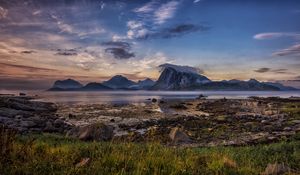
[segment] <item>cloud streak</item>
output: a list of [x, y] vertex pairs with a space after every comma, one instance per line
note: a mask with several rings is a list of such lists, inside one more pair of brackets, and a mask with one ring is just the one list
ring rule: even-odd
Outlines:
[[300, 54], [300, 44], [295, 44], [297, 45], [294, 45], [288, 48], [284, 49], [278, 51], [273, 53], [272, 55], [275, 56], [286, 56], [295, 55], [299, 56]]
[[275, 32], [273, 33], [260, 33], [253, 36], [253, 38], [259, 40], [274, 39], [282, 37], [289, 37], [293, 38], [300, 39], [300, 34], [298, 33], [285, 33]]

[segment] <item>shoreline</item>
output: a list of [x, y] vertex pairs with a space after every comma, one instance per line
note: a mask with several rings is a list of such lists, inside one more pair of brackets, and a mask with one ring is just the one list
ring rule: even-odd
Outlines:
[[57, 104], [32, 100], [37, 97], [4, 96], [0, 96], [1, 101], [0, 122], [6, 126], [17, 130], [22, 133], [58, 133], [65, 136], [87, 141], [93, 140], [102, 141], [131, 142], [147, 142], [152, 141], [159, 142], [165, 145], [197, 147], [202, 146], [239, 146], [263, 143], [277, 142], [283, 139], [291, 137], [300, 131], [300, 118], [292, 115], [285, 111], [288, 105], [292, 105], [292, 110], [299, 110], [300, 106], [300, 98], [278, 98], [274, 97], [264, 98], [256, 97], [245, 99], [199, 99], [179, 101], [177, 100], [153, 100], [153, 102], [138, 104], [88, 104], [82, 105], [78, 104], [72, 105]]

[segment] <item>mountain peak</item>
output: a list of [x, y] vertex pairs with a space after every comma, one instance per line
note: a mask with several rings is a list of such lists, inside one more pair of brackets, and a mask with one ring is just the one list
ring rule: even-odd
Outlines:
[[199, 74], [200, 70], [200, 69], [194, 67], [186, 66], [175, 65], [173, 64], [166, 63], [161, 65], [158, 67], [163, 69], [161, 70], [168, 69], [173, 69], [178, 72], [189, 73]]
[[128, 78], [121, 75], [116, 75], [114, 76], [110, 79], [108, 81], [104, 81], [103, 84], [104, 85], [114, 89], [122, 89], [126, 88], [125, 89], [130, 87], [131, 86], [136, 84], [136, 83], [128, 79]]
[[199, 74], [199, 70], [196, 68], [191, 67], [187, 66], [181, 66], [169, 64], [165, 64], [158, 66], [163, 69], [163, 70], [158, 80], [152, 88], [152, 89], [173, 90], [178, 90], [189, 89], [193, 87], [198, 86], [202, 84], [210, 82], [210, 80], [206, 77]]
[[65, 80], [59, 80], [55, 81], [53, 86], [52, 87], [52, 88], [67, 89], [74, 89], [83, 87], [83, 85], [77, 81], [69, 78]]

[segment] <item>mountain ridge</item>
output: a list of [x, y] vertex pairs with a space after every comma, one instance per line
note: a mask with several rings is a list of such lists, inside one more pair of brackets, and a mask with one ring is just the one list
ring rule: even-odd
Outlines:
[[250, 79], [246, 81], [239, 80], [233, 79], [231, 80], [213, 81], [203, 75], [199, 74], [199, 70], [195, 68], [187, 66], [182, 66], [170, 64], [164, 64], [159, 67], [163, 69], [157, 81], [153, 81], [152, 79], [148, 78], [141, 80], [137, 82], [133, 81], [122, 75], [116, 75], [108, 80], [101, 83], [95, 82], [89, 83], [84, 86], [77, 81], [72, 79], [61, 80], [57, 80], [49, 91], [87, 91], [120, 90], [168, 90], [172, 91], [177, 90], [215, 90], [238, 91], [276, 91], [299, 90], [292, 87], [285, 86], [279, 83], [269, 82], [261, 82], [255, 79]]

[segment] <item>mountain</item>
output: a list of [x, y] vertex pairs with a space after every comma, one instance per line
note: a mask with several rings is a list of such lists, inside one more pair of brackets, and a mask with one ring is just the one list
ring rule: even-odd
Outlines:
[[151, 88], [151, 89], [156, 90], [182, 90], [189, 89], [192, 87], [197, 87], [203, 84], [211, 82], [208, 78], [199, 74], [198, 73], [196, 69], [188, 66], [183, 66], [168, 64], [164, 64], [159, 66], [162, 68], [162, 72], [159, 78], [155, 84]]
[[136, 85], [136, 82], [129, 80], [125, 77], [121, 75], [117, 75], [113, 77], [110, 80], [106, 81], [105, 80], [102, 84], [113, 89], [127, 89], [134, 85]]
[[225, 81], [216, 81], [207, 83], [197, 87], [194, 87], [191, 89], [196, 90], [222, 90], [241, 91], [268, 91], [266, 90], [272, 91], [276, 91], [280, 90], [280, 88], [267, 84], [260, 82], [254, 79], [250, 79], [249, 81], [243, 81], [237, 80], [231, 81], [233, 80]]
[[139, 80], [136, 84], [129, 87], [130, 89], [143, 90], [141, 89], [146, 90], [147, 90], [151, 88], [155, 83], [155, 81], [151, 80], [153, 79], [147, 78], [144, 80]]
[[106, 86], [100, 83], [92, 82], [90, 83], [89, 83], [83, 87], [77, 90], [82, 91], [97, 91], [108, 90], [112, 90], [112, 88]]
[[48, 89], [51, 91], [57, 91], [62, 90], [60, 91], [69, 90], [73, 90], [83, 87], [83, 85], [77, 81], [72, 79], [68, 79], [64, 80], [59, 80], [55, 81], [52, 87], [52, 88]]
[[264, 84], [266, 84], [277, 87], [278, 88], [281, 90], [285, 91], [286, 90], [298, 90], [296, 88], [288, 86], [285, 86], [279, 83], [269, 82], [264, 82]]

